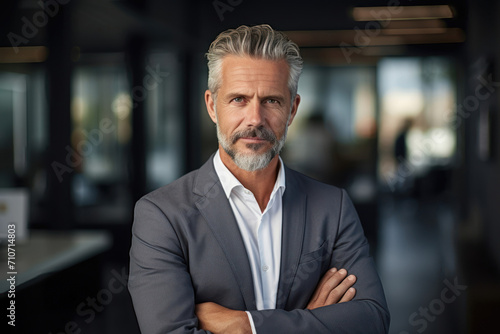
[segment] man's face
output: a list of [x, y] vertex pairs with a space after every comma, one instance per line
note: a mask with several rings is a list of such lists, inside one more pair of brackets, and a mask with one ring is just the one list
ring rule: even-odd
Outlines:
[[223, 59], [222, 66], [221, 84], [214, 102], [214, 96], [209, 90], [204, 94], [209, 114], [217, 126], [217, 132], [220, 146], [231, 157], [238, 167], [250, 171], [261, 169], [267, 166], [272, 159], [276, 157], [284, 144], [288, 125], [290, 125], [295, 115], [301, 97], [297, 95], [292, 104], [290, 92], [288, 88], [289, 67], [285, 60], [274, 61], [234, 56], [227, 56]]

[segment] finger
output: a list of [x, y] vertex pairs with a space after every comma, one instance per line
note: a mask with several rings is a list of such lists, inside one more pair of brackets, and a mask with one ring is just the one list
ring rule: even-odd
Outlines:
[[332, 289], [327, 298], [325, 302], [325, 304], [330, 305], [339, 302], [343, 296], [344, 296], [347, 291], [356, 281], [356, 277], [353, 275], [349, 275], [349, 276], [342, 280], [343, 281], [339, 284], [333, 289]]
[[317, 301], [323, 305], [328, 304], [328, 299], [330, 295], [341, 283], [347, 275], [347, 271], [345, 269], [341, 269], [332, 274], [324, 283], [321, 287], [317, 300]]
[[320, 294], [320, 293], [325, 285], [325, 284], [337, 271], [338, 270], [334, 267], [327, 271], [327, 272], [322, 278], [318, 284], [314, 293], [310, 300], [312, 302], [317, 300]]
[[[334, 291], [338, 286], [344, 280], [347, 275], [347, 271], [344, 269], [336, 270], [335, 271], [333, 267], [330, 271], [325, 274], [322, 280], [315, 291], [314, 298], [311, 299], [307, 307], [309, 309], [313, 309], [324, 306], [332, 304], [340, 300], [346, 290], [339, 289], [339, 292]], [[330, 296], [333, 291], [334, 295]]]
[[345, 279], [347, 275], [347, 271], [344, 269], [340, 269], [331, 275], [326, 279], [324, 283], [321, 287], [320, 294], [326, 295], [325, 296], [325, 297], [334, 289]]
[[355, 288], [351, 287], [352, 288], [349, 288], [338, 303], [341, 303], [351, 301], [354, 297], [356, 293], [356, 292]]

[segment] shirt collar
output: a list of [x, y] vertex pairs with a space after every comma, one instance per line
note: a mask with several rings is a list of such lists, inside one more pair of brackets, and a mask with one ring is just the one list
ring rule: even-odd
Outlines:
[[[227, 198], [229, 198], [233, 190], [238, 187], [244, 188], [240, 181], [234, 176], [224, 164], [221, 159], [219, 150], [215, 153], [213, 160], [215, 170], [220, 180], [225, 193]], [[271, 194], [271, 198], [273, 197], [277, 190], [282, 189], [281, 196], [286, 188], [285, 181], [285, 172], [283, 162], [280, 156], [279, 158], [279, 169], [276, 181], [273, 190]]]

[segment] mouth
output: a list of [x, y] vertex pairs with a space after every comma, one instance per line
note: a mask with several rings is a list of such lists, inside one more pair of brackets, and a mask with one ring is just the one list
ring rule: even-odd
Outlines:
[[241, 137], [240, 140], [242, 140], [248, 143], [260, 143], [267, 142], [267, 140], [263, 138], [259, 137]]

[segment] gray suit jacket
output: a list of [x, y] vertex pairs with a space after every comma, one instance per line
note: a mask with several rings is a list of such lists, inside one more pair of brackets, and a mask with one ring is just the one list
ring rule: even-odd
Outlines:
[[[355, 210], [345, 191], [316, 181], [287, 168], [286, 173], [286, 188], [283, 198], [282, 256], [276, 309], [257, 311], [250, 266], [238, 226], [210, 158], [205, 165], [170, 184], [148, 194], [138, 201], [135, 208], [130, 264], [129, 288], [142, 334], [179, 333], [205, 333], [197, 328], [198, 321], [194, 311], [195, 304], [210, 301], [232, 309], [251, 311], [258, 334], [295, 333], [387, 333], [389, 326], [389, 315], [382, 287], [373, 262], [369, 254], [369, 248]], [[357, 276], [356, 295], [352, 301], [310, 310], [304, 309], [322, 276], [331, 267], [343, 268]]]

